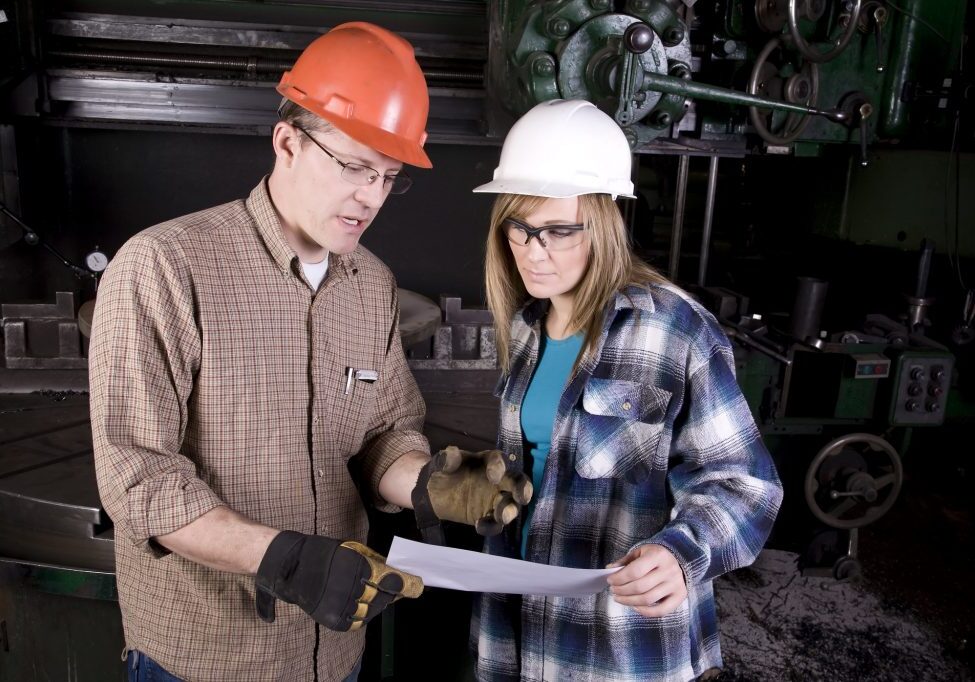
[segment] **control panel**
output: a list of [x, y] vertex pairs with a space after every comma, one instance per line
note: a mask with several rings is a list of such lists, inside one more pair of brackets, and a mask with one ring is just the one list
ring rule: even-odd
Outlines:
[[890, 419], [892, 425], [904, 426], [909, 425], [937, 425], [942, 423], [945, 415], [945, 406], [950, 385], [954, 359], [949, 353], [910, 351], [904, 351], [896, 359]]

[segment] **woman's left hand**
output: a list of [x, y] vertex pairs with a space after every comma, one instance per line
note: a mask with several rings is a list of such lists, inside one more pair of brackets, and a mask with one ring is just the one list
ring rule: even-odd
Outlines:
[[687, 597], [687, 590], [683, 571], [673, 554], [661, 545], [645, 544], [631, 551], [624, 557], [608, 565], [608, 568], [622, 566], [625, 567], [607, 577], [611, 592], [618, 603], [631, 606], [640, 614], [649, 617], [661, 617], [674, 611]]

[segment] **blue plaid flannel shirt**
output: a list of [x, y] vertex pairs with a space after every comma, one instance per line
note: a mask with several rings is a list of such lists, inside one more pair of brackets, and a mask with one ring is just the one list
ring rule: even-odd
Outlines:
[[[552, 439], [527, 544], [527, 560], [546, 564], [589, 569], [602, 568], [641, 544], [654, 543], [668, 548], [677, 558], [686, 578], [688, 598], [677, 610], [661, 618], [649, 618], [615, 602], [606, 589], [591, 597], [571, 598], [485, 594], [475, 604], [471, 635], [478, 679], [539, 681], [592, 680], [685, 682], [722, 663], [712, 582], [717, 576], [751, 563], [766, 541], [783, 495], [777, 473], [735, 379], [733, 355], [728, 341], [714, 317], [679, 288], [666, 284], [627, 288], [608, 308], [596, 356], [585, 361], [570, 379], [558, 406]], [[537, 361], [542, 303], [535, 301], [514, 317], [510, 374], [502, 379], [499, 448], [524, 457], [519, 410]], [[486, 541], [485, 552], [515, 557], [519, 556], [518, 527]]]

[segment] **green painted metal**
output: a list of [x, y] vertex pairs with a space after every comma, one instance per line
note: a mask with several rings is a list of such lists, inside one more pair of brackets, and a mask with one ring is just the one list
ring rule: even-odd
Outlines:
[[787, 102], [774, 102], [769, 99], [734, 90], [666, 76], [660, 76], [653, 74], [646, 74], [643, 81], [651, 90], [687, 97], [691, 97], [732, 104], [751, 105], [783, 111], [807, 114], [812, 113], [820, 113], [814, 108]]
[[963, 35], [967, 0], [898, 0], [889, 6], [899, 8], [891, 12], [892, 49], [887, 52], [890, 56], [887, 80], [880, 100], [879, 132], [885, 138], [901, 138], [909, 135], [912, 121], [918, 117], [918, 106], [909, 93], [917, 86], [936, 89], [942, 86], [944, 78], [950, 75], [958, 63]]

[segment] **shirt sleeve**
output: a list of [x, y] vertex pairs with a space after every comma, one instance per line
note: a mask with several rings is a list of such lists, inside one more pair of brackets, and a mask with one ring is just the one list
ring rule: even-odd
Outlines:
[[372, 424], [366, 434], [362, 457], [363, 482], [367, 484], [375, 507], [384, 512], [397, 512], [401, 508], [386, 501], [378, 494], [379, 483], [391, 465], [404, 454], [410, 451], [429, 452], [429, 444], [422, 432], [425, 416], [425, 405], [414, 378], [407, 364], [398, 328], [399, 314], [398, 296], [393, 285], [392, 302], [392, 324], [387, 345], [387, 350], [377, 388], [377, 405]]
[[92, 425], [96, 473], [101, 500], [116, 526], [116, 538], [159, 556], [169, 553], [150, 539], [175, 531], [224, 502], [198, 477], [195, 464], [180, 453], [188, 418], [188, 408], [201, 350], [200, 334], [195, 321], [191, 278], [169, 246], [144, 235], [135, 236], [119, 251], [99, 284], [89, 357]]
[[717, 330], [705, 336], [711, 337], [702, 360], [690, 375], [685, 388], [684, 404], [675, 423], [667, 478], [674, 505], [669, 523], [647, 542], [664, 546], [676, 556], [689, 583], [703, 582], [752, 563], [766, 541], [782, 500], [782, 488], [770, 456], [735, 379], [733, 352], [724, 334]]

